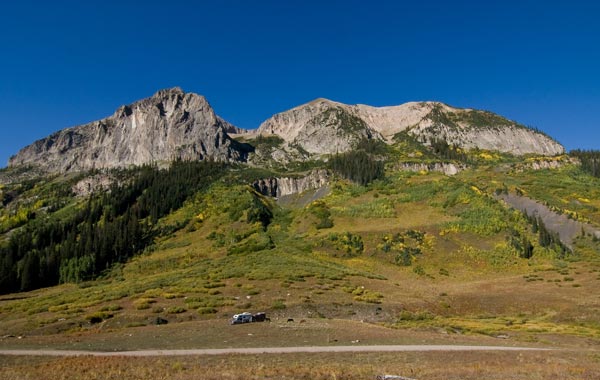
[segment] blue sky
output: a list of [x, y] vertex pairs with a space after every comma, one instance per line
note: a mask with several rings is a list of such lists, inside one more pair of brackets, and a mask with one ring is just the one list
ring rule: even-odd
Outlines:
[[409, 101], [438, 100], [454, 106], [489, 110], [549, 133], [568, 148], [600, 149], [600, 4], [589, 1], [420, 1], [226, 1], [22, 1], [3, 4], [0, 23], [0, 167], [22, 147], [57, 130], [107, 117], [120, 105], [153, 95], [158, 89], [176, 86], [205, 96], [220, 116], [242, 128], [253, 128], [272, 115], [321, 96], [350, 104], [395, 105]]

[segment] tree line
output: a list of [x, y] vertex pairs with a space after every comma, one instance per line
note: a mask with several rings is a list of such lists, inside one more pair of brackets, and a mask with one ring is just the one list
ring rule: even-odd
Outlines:
[[147, 246], [158, 232], [154, 226], [159, 218], [182, 206], [185, 200], [196, 192], [206, 188], [225, 173], [225, 164], [209, 162], [188, 162], [176, 161], [169, 168], [161, 170], [154, 166], [145, 166], [131, 171], [132, 179], [121, 185], [115, 184], [106, 192], [100, 195], [91, 195], [81, 208], [67, 217], [60, 218], [54, 215], [44, 219], [34, 219], [11, 235], [7, 243], [0, 247], [0, 293], [29, 290], [69, 282], [77, 282], [93, 279], [118, 262], [123, 262]]
[[542, 218], [536, 215], [531, 215], [524, 213], [525, 217], [532, 226], [532, 232], [538, 234], [538, 241], [539, 245], [546, 248], [553, 249], [561, 258], [572, 252], [571, 250], [563, 244], [558, 233], [548, 230], [543, 221]]
[[439, 157], [443, 159], [450, 160], [455, 160], [460, 162], [469, 163], [470, 161], [468, 154], [463, 151], [456, 145], [450, 145], [446, 140], [440, 139], [433, 139], [430, 144], [432, 151]]
[[365, 185], [377, 179], [384, 177], [384, 162], [376, 159], [363, 150], [358, 150], [334, 155], [329, 161], [329, 168], [337, 174], [358, 184]]
[[600, 150], [570, 150], [570, 155], [575, 157], [579, 159], [581, 163], [581, 169], [590, 174], [595, 177], [600, 177]]

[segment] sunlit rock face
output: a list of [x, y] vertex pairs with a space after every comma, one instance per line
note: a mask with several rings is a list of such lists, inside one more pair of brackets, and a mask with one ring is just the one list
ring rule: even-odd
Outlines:
[[218, 117], [204, 97], [193, 93], [185, 93], [179, 88], [158, 91], [154, 96], [119, 108], [112, 116], [87, 124], [59, 131], [24, 148], [9, 160], [9, 166], [25, 165], [29, 164], [41, 167], [51, 172], [62, 172], [101, 168], [125, 167], [140, 164], [167, 162], [177, 159], [192, 160], [245, 161], [247, 154], [244, 147], [234, 141], [228, 136], [228, 132], [238, 132], [237, 128]]
[[324, 99], [318, 99], [273, 116], [261, 124], [256, 133], [264, 135], [278, 135], [288, 143], [298, 145], [308, 152], [316, 154], [330, 154], [352, 150], [361, 139], [379, 139], [393, 144], [395, 134], [405, 132], [427, 145], [436, 140], [443, 140], [452, 145], [467, 149], [475, 148], [498, 151], [518, 155], [530, 154], [553, 155], [564, 153], [564, 147], [546, 135], [490, 112], [456, 108], [437, 102], [410, 102], [398, 106], [376, 107], [365, 105], [348, 105]]

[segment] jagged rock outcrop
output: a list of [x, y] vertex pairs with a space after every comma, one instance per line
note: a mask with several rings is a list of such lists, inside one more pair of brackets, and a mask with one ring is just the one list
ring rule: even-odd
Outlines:
[[257, 191], [263, 195], [276, 198], [278, 197], [278, 184], [279, 178], [266, 178], [257, 180], [252, 183], [252, 187]]
[[395, 166], [396, 170], [410, 171], [421, 172], [432, 172], [430, 171], [440, 172], [448, 176], [452, 176], [458, 174], [462, 170], [464, 170], [464, 167], [453, 163], [445, 163], [441, 162], [431, 163], [416, 163], [404, 162], [398, 164]]
[[294, 178], [290, 177], [274, 178], [269, 178], [258, 180], [252, 183], [253, 188], [262, 194], [265, 195], [277, 198], [284, 196], [302, 193], [308, 190], [321, 188], [329, 183], [330, 175], [327, 170], [320, 169], [318, 170], [314, 170], [304, 177]]
[[36, 165], [50, 172], [62, 172], [83, 170], [95, 168], [113, 168], [179, 159], [190, 160], [245, 161], [248, 153], [248, 147], [238, 143], [228, 136], [228, 132], [239, 132], [240, 130], [218, 117], [204, 97], [193, 93], [184, 93], [179, 87], [160, 91], [151, 97], [120, 108], [110, 117], [84, 125], [61, 130], [24, 148], [9, 160], [9, 166]]
[[101, 173], [84, 178], [79, 181], [73, 185], [71, 189], [73, 193], [77, 196], [82, 197], [86, 197], [95, 192], [103, 190], [108, 190], [115, 181], [115, 178], [109, 174]]
[[281, 137], [290, 144], [299, 146], [307, 152], [315, 154], [329, 154], [351, 150], [361, 139], [382, 138], [379, 134], [368, 126], [362, 119], [351, 112], [347, 105], [330, 101], [325, 99], [318, 99], [307, 104], [276, 115], [261, 124], [257, 133], [265, 135], [274, 134]]
[[516, 172], [521, 172], [525, 170], [536, 170], [553, 169], [557, 169], [562, 167], [566, 165], [580, 165], [580, 161], [576, 158], [563, 156], [562, 156], [543, 159], [545, 158], [537, 158], [530, 160], [528, 160], [523, 163], [516, 164], [514, 168]]
[[323, 99], [316, 100], [275, 115], [261, 124], [256, 132], [263, 135], [276, 134], [288, 143], [298, 145], [310, 153], [320, 154], [341, 152], [350, 150], [362, 139], [380, 139], [392, 144], [395, 135], [404, 131], [426, 145], [436, 140], [444, 140], [451, 144], [467, 149], [475, 148], [500, 151], [517, 155], [531, 154], [548, 155], [564, 154], [564, 147], [544, 134], [487, 111], [454, 108], [438, 102], [412, 102], [397, 106], [385, 107], [373, 107], [365, 105], [348, 105]]
[[219, 116], [217, 114], [217, 119], [218, 123], [228, 135], [235, 135], [247, 133], [248, 131], [245, 130], [241, 128], [237, 127], [223, 119]]

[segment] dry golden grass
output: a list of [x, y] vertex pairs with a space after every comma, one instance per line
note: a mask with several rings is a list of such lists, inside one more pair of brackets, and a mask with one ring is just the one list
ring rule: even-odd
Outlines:
[[480, 380], [535, 379], [594, 380], [600, 378], [600, 361], [597, 355], [569, 351], [563, 352], [472, 352], [386, 353], [304, 354], [208, 356], [188, 357], [131, 358], [119, 357], [104, 358], [94, 357], [53, 358], [43, 357], [32, 358], [16, 357], [0, 357], [2, 365], [1, 380], [36, 379], [40, 380], [117, 379], [129, 380], [142, 379], [229, 379], [233, 380], [242, 379], [373, 379], [382, 374], [399, 375], [417, 379], [440, 380]]

